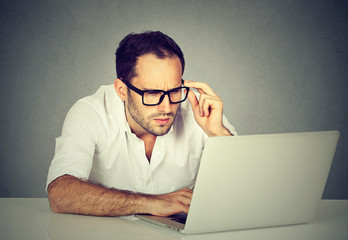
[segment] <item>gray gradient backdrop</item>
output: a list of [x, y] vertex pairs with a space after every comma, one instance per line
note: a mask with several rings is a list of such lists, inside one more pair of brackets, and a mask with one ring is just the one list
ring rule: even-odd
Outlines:
[[0, 72], [1, 85], [0, 132], [0, 197], [46, 197], [45, 184], [48, 168], [54, 153], [55, 138], [59, 136], [66, 113], [75, 101], [96, 91], [101, 84], [112, 84], [115, 77], [114, 52], [120, 40], [128, 33], [149, 30], [160, 30], [173, 37], [182, 48], [186, 58], [187, 66], [184, 79], [208, 82], [224, 101], [226, 115], [241, 134], [253, 134], [329, 130], [338, 129], [342, 134], [324, 194], [324, 198], [348, 198], [347, 126], [348, 26], [347, 1], [283, 1], [279, 0], [259, 1], [78, 1], [41, 1], [1, 1], [0, 10], [1, 27]]

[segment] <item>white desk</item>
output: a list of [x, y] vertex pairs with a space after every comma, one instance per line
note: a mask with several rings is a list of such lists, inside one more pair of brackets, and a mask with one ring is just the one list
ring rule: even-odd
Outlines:
[[37, 240], [46, 239], [72, 239], [76, 240], [81, 239], [85, 240], [92, 239], [147, 239], [151, 240], [200, 239], [218, 240], [227, 239], [256, 239], [260, 240], [265, 239], [292, 239], [319, 240], [323, 239], [334, 240], [348, 240], [348, 200], [322, 200], [316, 220], [312, 223], [308, 224], [237, 231], [195, 235], [186, 235], [162, 228], [132, 217], [121, 218], [111, 217], [96, 217], [62, 214], [55, 214], [50, 211], [47, 199], [13, 198], [0, 198], [0, 239], [6, 240], [10, 240], [14, 239], [19, 240], [24, 239], [29, 240], [33, 239]]

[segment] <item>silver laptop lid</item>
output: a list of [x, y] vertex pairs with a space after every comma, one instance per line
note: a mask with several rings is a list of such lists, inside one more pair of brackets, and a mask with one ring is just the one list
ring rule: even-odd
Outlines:
[[204, 150], [193, 196], [185, 228], [185, 233], [199, 233], [272, 226], [310, 222], [315, 216], [325, 185], [340, 133], [336, 131], [327, 131], [325, 132], [315, 132], [242, 136], [230, 137], [219, 137], [209, 138]]

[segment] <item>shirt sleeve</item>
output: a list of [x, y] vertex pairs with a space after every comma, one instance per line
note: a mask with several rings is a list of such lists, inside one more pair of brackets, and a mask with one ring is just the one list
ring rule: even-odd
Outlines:
[[68, 174], [76, 177], [80, 179], [88, 179], [92, 168], [94, 152], [96, 147], [100, 131], [102, 124], [97, 112], [94, 108], [88, 101], [80, 100], [70, 109], [64, 122], [61, 136], [56, 139], [55, 154], [50, 166], [47, 179], [46, 190], [49, 184], [58, 177]]
[[235, 136], [239, 135], [238, 134], [234, 127], [234, 126], [231, 125], [225, 116], [224, 114], [223, 117], [223, 123], [224, 125], [230, 132], [232, 134]]

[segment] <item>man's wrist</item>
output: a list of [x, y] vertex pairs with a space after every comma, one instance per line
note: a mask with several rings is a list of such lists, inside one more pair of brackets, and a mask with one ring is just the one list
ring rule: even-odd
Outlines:
[[137, 206], [136, 212], [139, 214], [152, 214], [154, 213], [155, 205], [156, 195], [142, 194], [137, 194], [138, 197]]
[[224, 136], [233, 136], [233, 135], [226, 127], [222, 126], [219, 130], [212, 134], [209, 134], [209, 137]]

